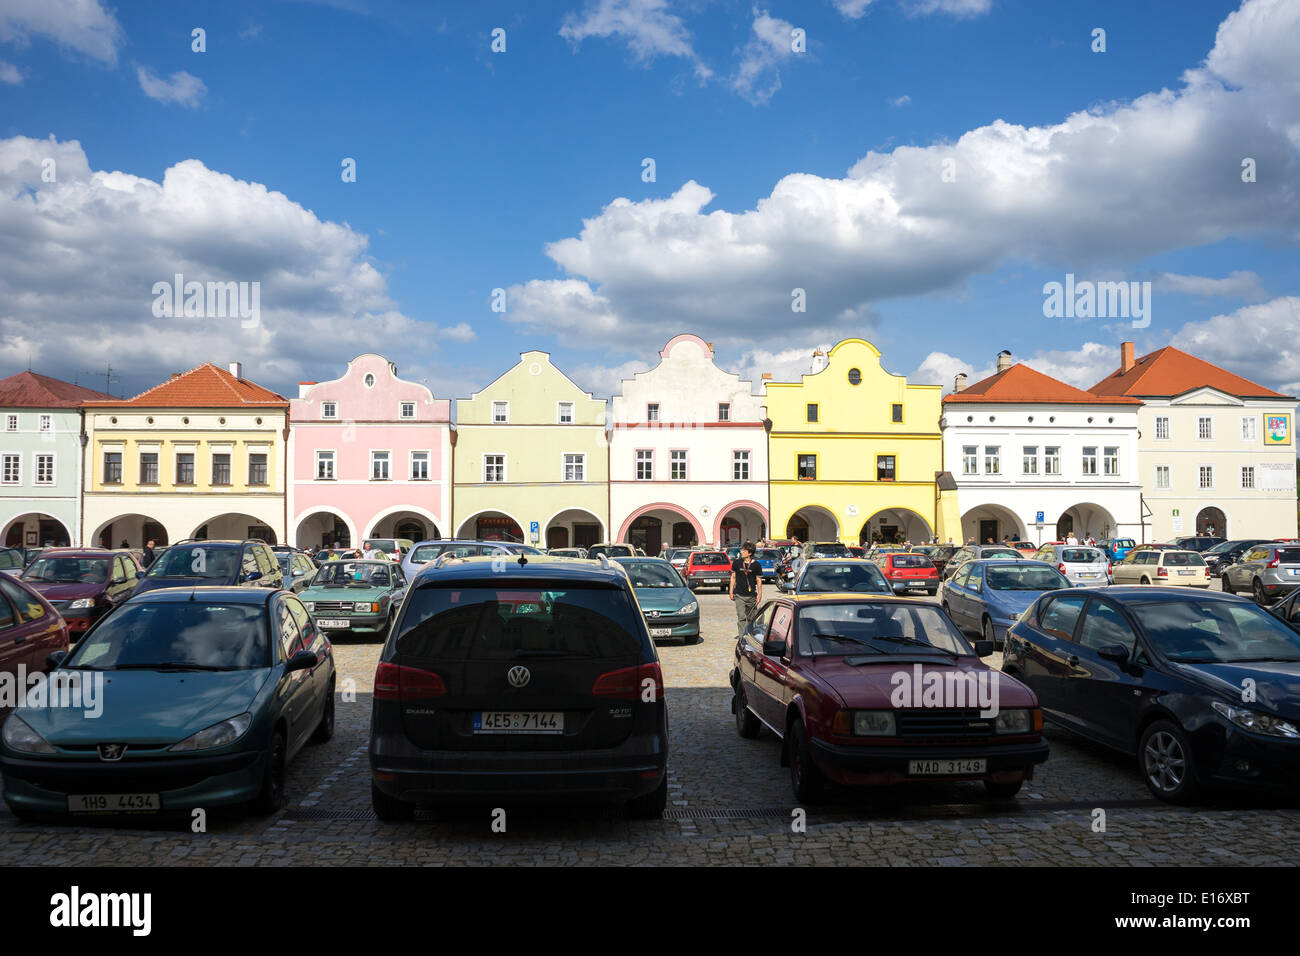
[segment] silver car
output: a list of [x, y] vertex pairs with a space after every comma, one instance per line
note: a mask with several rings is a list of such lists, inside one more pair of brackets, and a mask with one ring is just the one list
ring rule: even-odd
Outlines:
[[1249, 549], [1242, 554], [1236, 562], [1223, 570], [1221, 576], [1223, 590], [1229, 593], [1250, 592], [1258, 604], [1265, 605], [1300, 586], [1300, 545], [1264, 544]]
[[1065, 575], [1072, 585], [1103, 586], [1111, 583], [1109, 560], [1100, 548], [1089, 546], [1048, 544], [1033, 555], [1034, 559], [1055, 565], [1061, 573]]

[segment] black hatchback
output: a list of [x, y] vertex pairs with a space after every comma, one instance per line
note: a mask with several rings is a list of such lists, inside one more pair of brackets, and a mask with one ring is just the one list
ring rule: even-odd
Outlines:
[[251, 587], [277, 590], [285, 586], [284, 576], [276, 555], [266, 543], [257, 539], [237, 540], [196, 540], [178, 542], [156, 557], [133, 591], [133, 596], [160, 588], [200, 586]]
[[373, 809], [381, 820], [409, 819], [417, 806], [493, 799], [591, 799], [625, 804], [630, 817], [658, 818], [666, 805], [668, 736], [662, 674], [656, 652], [626, 573], [608, 562], [521, 555], [507, 561], [485, 557], [426, 567], [414, 579], [381, 655], [375, 677], [370, 746]]
[[1190, 800], [1203, 786], [1216, 785], [1294, 789], [1300, 785], [1300, 633], [1245, 598], [1181, 588], [1113, 586], [1106, 589], [1073, 589], [1046, 593], [1010, 628], [1002, 670], [1032, 687], [1048, 720], [1136, 758], [1146, 784], [1158, 798], [1178, 802]]

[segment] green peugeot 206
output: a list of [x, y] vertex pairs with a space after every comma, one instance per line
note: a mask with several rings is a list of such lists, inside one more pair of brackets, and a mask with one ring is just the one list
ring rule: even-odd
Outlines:
[[408, 588], [400, 564], [382, 560], [339, 560], [327, 562], [321, 566], [308, 587], [299, 594], [319, 629], [337, 637], [345, 632], [384, 641]]
[[675, 567], [666, 559], [645, 557], [616, 557], [615, 561], [623, 567], [629, 578], [645, 619], [651, 637], [655, 640], [679, 639], [684, 644], [693, 644], [699, 641], [699, 606], [695, 595], [690, 590]]

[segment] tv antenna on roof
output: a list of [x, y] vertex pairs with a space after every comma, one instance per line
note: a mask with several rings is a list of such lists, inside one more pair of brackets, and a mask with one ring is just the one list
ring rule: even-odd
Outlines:
[[110, 364], [106, 364], [105, 372], [101, 372], [89, 370], [83, 370], [83, 374], [97, 376], [102, 374], [105, 379], [105, 393], [111, 395], [111, 386], [114, 384], [120, 384], [120, 377], [115, 373]]

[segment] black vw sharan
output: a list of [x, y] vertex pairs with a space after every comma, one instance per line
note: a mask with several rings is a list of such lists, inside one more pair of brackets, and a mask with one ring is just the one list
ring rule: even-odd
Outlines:
[[410, 819], [416, 807], [444, 802], [593, 800], [625, 804], [630, 817], [658, 818], [667, 796], [668, 729], [662, 675], [657, 654], [625, 571], [609, 562], [522, 555], [460, 559], [426, 566], [412, 582], [398, 618], [384, 646], [375, 678], [370, 745], [373, 807], [380, 820]]

